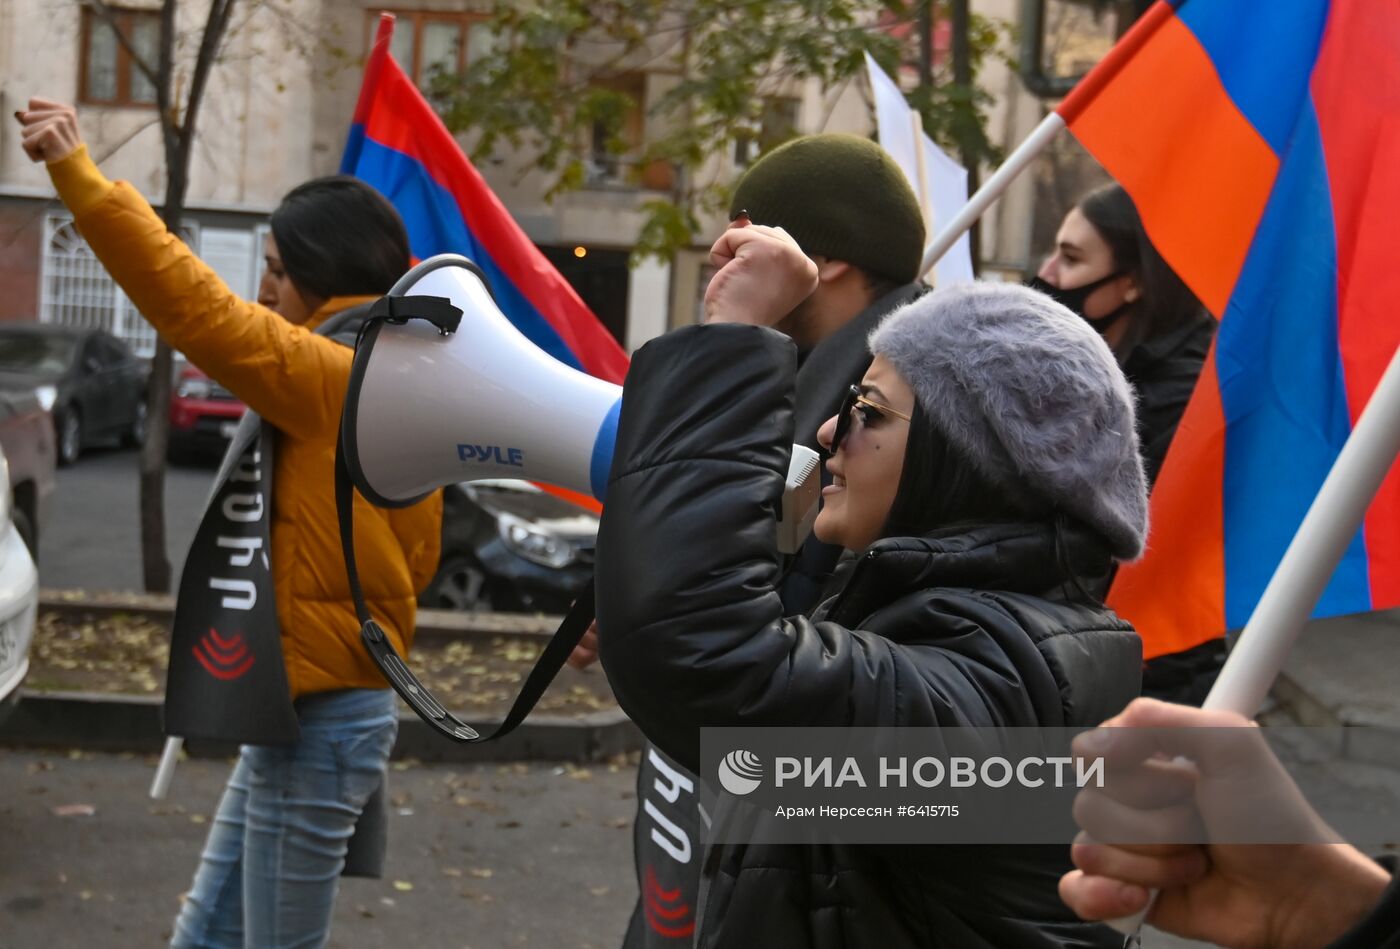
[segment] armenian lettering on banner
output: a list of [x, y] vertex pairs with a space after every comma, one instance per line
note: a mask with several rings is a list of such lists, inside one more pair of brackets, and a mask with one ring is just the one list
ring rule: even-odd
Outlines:
[[165, 732], [182, 737], [266, 745], [295, 743], [300, 733], [289, 692], [269, 561], [272, 468], [271, 443], [275, 436], [253, 413], [245, 413], [216, 480], [217, 485], [191, 545], [181, 577], [173, 625], [164, 714]]

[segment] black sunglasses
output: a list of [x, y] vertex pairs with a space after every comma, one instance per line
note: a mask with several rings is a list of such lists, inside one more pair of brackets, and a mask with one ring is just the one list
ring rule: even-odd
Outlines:
[[887, 414], [906, 421], [911, 421], [911, 416], [874, 401], [865, 396], [858, 385], [851, 385], [838, 411], [836, 425], [829, 452], [834, 455], [849, 432], [852, 415], [859, 410], [862, 414], [863, 424], [867, 424], [872, 420], [870, 416], [880, 417]]

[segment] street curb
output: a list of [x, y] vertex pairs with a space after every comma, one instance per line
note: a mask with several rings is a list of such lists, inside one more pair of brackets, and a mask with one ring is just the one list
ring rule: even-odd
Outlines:
[[1394, 688], [1393, 671], [1400, 658], [1400, 609], [1311, 620], [1298, 637], [1271, 691], [1282, 711], [1301, 726], [1327, 730], [1326, 742], [1331, 752], [1349, 760], [1400, 770], [1400, 695]]
[[[467, 763], [515, 761], [549, 761], [594, 762], [642, 748], [642, 734], [620, 709], [573, 717], [533, 715], [500, 741], [457, 743], [446, 740], [415, 715], [402, 712], [398, 737], [392, 757], [434, 762]], [[57, 747], [106, 752], [158, 753], [166, 741], [161, 726], [162, 698], [77, 692], [38, 692], [25, 690], [12, 714], [0, 726], [0, 745], [19, 747]], [[186, 743], [186, 752], [195, 757], [228, 757], [237, 752], [236, 744], [194, 740]], [[497, 722], [484, 722], [482, 729], [493, 727]]]
[[1301, 726], [1334, 731], [1338, 737], [1335, 742], [1329, 740], [1330, 751], [1347, 759], [1400, 770], [1400, 728], [1392, 722], [1381, 721], [1348, 708], [1330, 706], [1308, 688], [1302, 677], [1282, 672], [1275, 683], [1271, 693], [1291, 719]]
[[[423, 639], [447, 639], [501, 637], [538, 642], [549, 639], [559, 627], [562, 617], [542, 614], [472, 613], [421, 609], [417, 611], [416, 637]], [[138, 616], [159, 624], [169, 624], [173, 618], [174, 597], [168, 594], [41, 589], [39, 606], [40, 612], [51, 612], [74, 618], [86, 615], [119, 614]]]

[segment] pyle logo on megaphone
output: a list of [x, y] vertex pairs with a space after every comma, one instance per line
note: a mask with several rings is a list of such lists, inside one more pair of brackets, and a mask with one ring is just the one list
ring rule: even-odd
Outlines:
[[497, 445], [458, 443], [457, 452], [460, 461], [464, 462], [475, 461], [485, 464], [494, 464], [506, 466], [523, 467], [523, 450], [518, 448], [503, 448]]

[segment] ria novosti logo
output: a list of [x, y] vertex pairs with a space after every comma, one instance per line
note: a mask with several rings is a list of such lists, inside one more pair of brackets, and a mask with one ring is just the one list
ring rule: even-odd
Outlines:
[[727, 792], [740, 796], [749, 794], [757, 788], [761, 782], [763, 771], [761, 759], [753, 753], [743, 750], [729, 752], [721, 761], [718, 767], [718, 775], [720, 783]]

